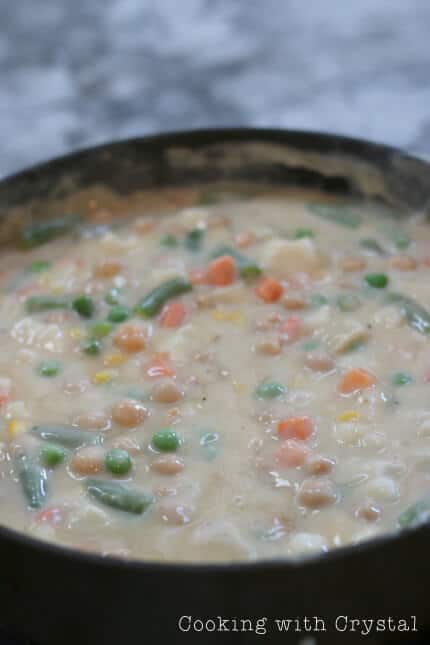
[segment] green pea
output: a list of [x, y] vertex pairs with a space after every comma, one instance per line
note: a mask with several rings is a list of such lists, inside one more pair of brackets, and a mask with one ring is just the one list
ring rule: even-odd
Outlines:
[[52, 263], [47, 261], [40, 260], [36, 260], [29, 265], [28, 270], [29, 272], [34, 273], [40, 273], [46, 271], [50, 268]]
[[318, 340], [314, 339], [310, 339], [312, 340], [306, 341], [304, 342], [302, 346], [303, 350], [307, 351], [311, 351], [316, 349], [319, 345], [320, 344]]
[[105, 459], [105, 465], [107, 470], [114, 474], [118, 475], [122, 475], [126, 474], [130, 471], [132, 464], [129, 454], [126, 450], [118, 449], [112, 449], [107, 452]]
[[165, 234], [160, 240], [160, 245], [168, 247], [176, 247], [178, 243], [177, 238], [174, 236], [170, 234]]
[[314, 233], [311, 229], [303, 228], [299, 228], [295, 230], [294, 235], [294, 239], [314, 238]]
[[93, 356], [97, 355], [101, 352], [102, 346], [101, 342], [94, 338], [90, 338], [85, 340], [81, 343], [81, 350], [88, 355]]
[[176, 451], [180, 444], [180, 441], [177, 433], [170, 428], [166, 427], [153, 434], [151, 442], [152, 446], [157, 450], [164, 452], [171, 452]]
[[368, 285], [374, 288], [379, 288], [377, 289], [385, 288], [388, 284], [389, 281], [387, 275], [383, 273], [369, 273], [364, 276], [364, 280], [366, 281]]
[[54, 377], [59, 373], [60, 369], [60, 363], [55, 360], [47, 360], [41, 362], [38, 366], [37, 370], [40, 376], [49, 377]]
[[317, 307], [323, 306], [324, 305], [329, 303], [328, 298], [322, 294], [316, 293], [314, 294], [309, 295], [308, 299], [308, 303], [310, 306]]
[[89, 318], [93, 315], [94, 311], [94, 304], [91, 298], [87, 296], [83, 295], [79, 296], [73, 300], [72, 305], [73, 309], [82, 317]]
[[100, 339], [106, 336], [111, 332], [113, 328], [113, 324], [108, 321], [95, 321], [90, 327], [90, 331], [91, 337], [96, 339]]
[[106, 294], [104, 298], [105, 302], [110, 305], [116, 305], [119, 303], [119, 299], [120, 293], [118, 288], [112, 287]]
[[259, 384], [256, 389], [255, 392], [256, 397], [262, 399], [272, 399], [276, 398], [285, 394], [286, 390], [285, 386], [278, 382], [274, 381], [266, 381]]
[[43, 445], [40, 451], [40, 457], [42, 464], [46, 467], [54, 467], [58, 465], [64, 461], [65, 455], [65, 451], [63, 447], [56, 444], [51, 443], [47, 443]]
[[392, 376], [391, 381], [393, 385], [397, 386], [401, 386], [409, 384], [413, 382], [413, 379], [411, 375], [407, 373], [403, 372], [397, 372]]
[[119, 323], [124, 321], [128, 319], [130, 315], [130, 310], [127, 306], [117, 305], [111, 309], [108, 315], [108, 321], [115, 323]]
[[193, 252], [200, 250], [203, 240], [204, 232], [199, 229], [195, 229], [187, 233], [185, 240], [185, 245], [187, 249]]
[[357, 310], [361, 305], [361, 301], [359, 297], [355, 294], [340, 294], [337, 299], [337, 304], [339, 308], [342, 312], [352, 312]]

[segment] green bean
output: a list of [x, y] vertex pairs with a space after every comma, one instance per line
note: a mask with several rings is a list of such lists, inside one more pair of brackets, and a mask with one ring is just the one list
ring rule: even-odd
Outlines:
[[115, 305], [109, 312], [107, 317], [110, 322], [114, 323], [118, 323], [123, 322], [129, 318], [131, 313], [129, 308], [123, 305]]
[[90, 296], [82, 295], [75, 298], [72, 303], [72, 308], [82, 317], [87, 318], [91, 318], [94, 312], [95, 307], [93, 302]]
[[102, 504], [116, 509], [135, 514], [143, 514], [153, 502], [153, 498], [147, 494], [118, 482], [106, 480], [101, 480], [90, 478], [84, 484], [89, 495]]
[[348, 294], [342, 294], [337, 297], [337, 304], [339, 308], [342, 312], [352, 312], [357, 310], [362, 304], [360, 298], [356, 294], [350, 293]]
[[57, 218], [47, 221], [34, 223], [26, 227], [20, 232], [19, 241], [20, 246], [28, 249], [42, 245], [54, 239], [70, 232], [76, 225], [80, 218], [75, 215], [69, 215], [63, 217]]
[[423, 307], [411, 298], [395, 292], [391, 292], [387, 294], [385, 301], [389, 304], [393, 304], [398, 306], [402, 314], [406, 319], [410, 327], [423, 334], [430, 334], [430, 313]]
[[46, 271], [50, 268], [52, 263], [48, 261], [40, 260], [35, 260], [37, 261], [33, 261], [28, 267], [27, 270], [31, 273], [40, 273]]
[[310, 203], [308, 205], [308, 209], [311, 213], [334, 223], [348, 228], [355, 229], [361, 225], [362, 221], [361, 215], [356, 211], [346, 206], [335, 204], [330, 204]]
[[398, 523], [401, 528], [412, 527], [422, 524], [430, 520], [430, 499], [427, 498], [419, 501], [416, 503], [410, 506], [404, 511], [400, 515], [398, 519]]
[[311, 229], [305, 228], [299, 228], [295, 230], [293, 237], [296, 239], [312, 238], [314, 237], [314, 233]]
[[39, 438], [45, 441], [54, 442], [67, 447], [74, 448], [78, 447], [84, 444], [97, 444], [101, 443], [101, 436], [97, 433], [90, 431], [85, 431], [71, 425], [51, 424], [34, 426], [31, 430], [32, 433]]
[[211, 255], [212, 259], [226, 255], [228, 255], [233, 258], [237, 266], [240, 276], [245, 279], [253, 279], [258, 277], [262, 274], [262, 270], [255, 261], [248, 258], [233, 248], [227, 245], [220, 245]]
[[188, 232], [185, 238], [185, 245], [187, 249], [193, 252], [199, 251], [202, 245], [203, 241], [204, 231], [200, 229], [195, 229], [189, 232]]
[[25, 305], [28, 313], [36, 313], [50, 310], [59, 309], [65, 309], [69, 308], [69, 301], [65, 298], [42, 294], [30, 297], [26, 301]]
[[383, 256], [387, 255], [384, 249], [378, 241], [374, 239], [370, 238], [365, 238], [361, 239], [359, 243], [362, 248], [373, 253], [377, 255]]
[[24, 455], [20, 455], [16, 460], [16, 470], [21, 486], [23, 492], [28, 502], [29, 508], [36, 509], [42, 507], [45, 501], [47, 494], [47, 474], [45, 469], [41, 467], [35, 462]]
[[136, 313], [144, 317], [152, 317], [156, 315], [167, 301], [172, 298], [192, 290], [192, 286], [188, 281], [183, 278], [178, 277], [167, 281], [155, 288], [138, 303], [135, 308], [135, 313]]
[[160, 245], [172, 248], [177, 246], [178, 242], [176, 237], [170, 234], [165, 234], [160, 240]]

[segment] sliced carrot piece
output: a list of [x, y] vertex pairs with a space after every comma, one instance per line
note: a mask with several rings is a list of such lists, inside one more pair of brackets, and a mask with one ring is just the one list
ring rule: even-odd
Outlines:
[[188, 278], [191, 284], [195, 285], [199, 285], [206, 284], [208, 280], [207, 271], [203, 269], [191, 269], [188, 274]]
[[272, 303], [277, 301], [282, 296], [283, 290], [281, 283], [274, 279], [269, 277], [263, 277], [258, 283], [256, 287], [256, 295], [266, 303]]
[[2, 407], [10, 400], [11, 396], [11, 388], [6, 386], [0, 386], [0, 408]]
[[224, 255], [217, 258], [210, 262], [207, 273], [208, 282], [212, 285], [217, 286], [225, 286], [230, 284], [234, 281], [236, 272], [233, 258], [228, 255]]
[[275, 461], [281, 466], [285, 468], [296, 468], [302, 466], [310, 451], [302, 442], [299, 442], [292, 439], [288, 439], [282, 442], [275, 452]]
[[34, 517], [35, 522], [39, 524], [45, 523], [52, 524], [60, 524], [64, 517], [64, 511], [61, 507], [57, 506], [50, 506], [52, 507], [47, 507], [37, 512]]
[[281, 323], [279, 330], [283, 341], [286, 342], [291, 342], [302, 336], [304, 333], [304, 328], [303, 321], [299, 317], [295, 316], [290, 316]]
[[314, 430], [313, 424], [311, 420], [308, 416], [293, 416], [295, 417], [290, 417], [280, 420], [277, 426], [278, 435], [283, 439], [292, 439], [305, 440], [310, 437]]
[[150, 362], [146, 367], [146, 372], [148, 376], [152, 378], [167, 377], [171, 377], [175, 376], [175, 372], [170, 362], [169, 355], [166, 353], [158, 353], [154, 354]]
[[353, 368], [346, 372], [342, 377], [337, 388], [338, 392], [345, 395], [364, 390], [374, 385], [376, 381], [375, 377], [364, 369], [358, 368]]
[[187, 310], [185, 306], [180, 302], [176, 301], [169, 301], [163, 308], [161, 312], [159, 320], [161, 327], [168, 328], [175, 328], [180, 326], [183, 322], [187, 314]]

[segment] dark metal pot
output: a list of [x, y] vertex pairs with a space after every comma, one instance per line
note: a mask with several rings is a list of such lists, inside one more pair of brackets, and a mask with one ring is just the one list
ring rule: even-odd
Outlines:
[[[0, 527], [0, 626], [14, 634], [26, 636], [39, 645], [52, 644], [128, 645], [133, 643], [178, 642], [246, 643], [263, 640], [295, 643], [309, 634], [295, 631], [279, 635], [273, 618], [322, 617], [328, 632], [313, 633], [319, 642], [352, 643], [361, 639], [358, 632], [335, 631], [335, 617], [366, 618], [415, 617], [419, 629], [430, 626], [428, 583], [430, 579], [430, 525], [294, 562], [275, 560], [236, 564], [159, 564], [98, 557], [41, 542]], [[124, 194], [135, 189], [216, 181], [268, 183], [275, 185], [295, 185], [359, 197], [373, 197], [392, 204], [416, 208], [426, 207], [430, 199], [430, 165], [385, 146], [330, 135], [276, 130], [231, 129], [168, 134], [104, 145], [45, 163], [0, 182], [1, 241], [6, 242], [15, 225], [5, 211], [35, 199], [42, 202], [94, 184], [104, 184]], [[181, 615], [201, 619], [214, 617], [254, 619], [267, 617], [267, 635], [246, 631], [182, 632], [177, 624]], [[387, 632], [376, 634], [373, 630], [366, 642], [386, 642], [395, 635]], [[415, 633], [403, 635], [409, 643]], [[187, 619], [181, 623], [183, 629], [188, 627]]]

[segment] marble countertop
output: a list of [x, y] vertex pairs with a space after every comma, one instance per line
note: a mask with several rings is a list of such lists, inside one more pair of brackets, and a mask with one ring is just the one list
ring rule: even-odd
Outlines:
[[263, 0], [187, 0], [181, 4], [174, 0], [45, 0], [0, 1], [0, 176], [30, 164], [81, 146], [157, 131], [206, 126], [253, 125], [316, 129], [364, 137], [393, 144], [424, 155], [430, 155], [430, 49], [428, 42], [430, 3], [419, 0], [361, 0], [355, 3], [342, 0]]

